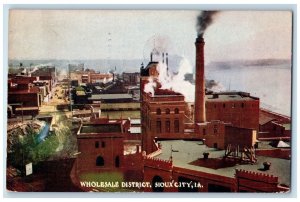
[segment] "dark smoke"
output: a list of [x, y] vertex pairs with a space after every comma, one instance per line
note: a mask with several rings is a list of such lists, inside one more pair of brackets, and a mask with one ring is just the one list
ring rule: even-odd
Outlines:
[[219, 12], [217, 11], [202, 11], [200, 15], [197, 18], [197, 32], [198, 36], [201, 36], [202, 37], [206, 29], [213, 21], [213, 16]]

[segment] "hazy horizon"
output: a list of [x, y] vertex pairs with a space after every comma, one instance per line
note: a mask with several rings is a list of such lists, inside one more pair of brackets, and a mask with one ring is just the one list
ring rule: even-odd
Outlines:
[[[196, 19], [200, 12], [196, 10], [123, 10], [10, 10], [9, 21], [9, 58], [22, 60], [29, 59], [53, 59], [80, 60], [103, 59], [149, 59], [150, 51], [155, 47], [174, 55], [186, 57], [193, 65], [195, 58], [195, 48], [194, 44], [196, 36]], [[259, 59], [274, 58], [287, 59], [291, 58], [292, 30], [292, 11], [221, 11], [214, 18], [214, 22], [209, 26], [204, 34], [205, 42], [205, 62], [239, 59]]]

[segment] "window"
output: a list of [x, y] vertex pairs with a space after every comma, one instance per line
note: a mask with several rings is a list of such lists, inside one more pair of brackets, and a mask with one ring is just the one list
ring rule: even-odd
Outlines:
[[226, 106], [224, 102], [223, 107], [224, 109]]
[[218, 105], [214, 104], [214, 108], [217, 108], [217, 106]]
[[166, 114], [170, 114], [170, 109], [168, 107], [166, 110]]
[[214, 125], [214, 134], [218, 133], [218, 130], [217, 125]]
[[104, 166], [104, 160], [102, 156], [98, 156], [96, 160], [96, 166]]
[[174, 112], [176, 113], [174, 114], [179, 114], [179, 109], [177, 108], [175, 108]]
[[206, 135], [206, 129], [203, 129], [203, 135]]
[[99, 141], [96, 141], [95, 144], [95, 148], [99, 148]]
[[242, 102], [241, 107], [244, 108], [245, 106], [244, 102], [243, 104]]
[[170, 133], [170, 120], [167, 120], [165, 123], [166, 133]]
[[157, 133], [161, 133], [161, 121], [159, 120], [157, 121], [156, 122], [156, 131]]
[[177, 118], [174, 122], [174, 131], [175, 133], [179, 133], [179, 121]]
[[105, 148], [105, 142], [103, 140], [101, 147], [102, 145], [102, 148]]
[[159, 107], [156, 111], [157, 116], [158, 115], [161, 115], [161, 109]]

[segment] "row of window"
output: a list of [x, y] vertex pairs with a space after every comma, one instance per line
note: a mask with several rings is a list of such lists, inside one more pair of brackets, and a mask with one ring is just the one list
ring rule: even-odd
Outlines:
[[[160, 108], [157, 108], [156, 113], [158, 115], [160, 115], [162, 112]], [[170, 114], [171, 110], [168, 108], [166, 108], [165, 111], [166, 114]], [[179, 109], [177, 108], [175, 108], [174, 111], [175, 114], [179, 114]]]
[[[171, 131], [171, 124], [170, 120], [167, 120], [164, 122], [165, 126], [165, 130], [164, 132], [166, 133], [170, 133]], [[162, 130], [162, 122], [161, 120], [157, 120], [156, 123], [156, 131], [157, 133], [161, 133], [163, 132]], [[175, 121], [174, 119], [174, 133], [179, 133], [180, 129], [179, 122], [180, 121], [176, 119]]]
[[[237, 103], [232, 103], [225, 105], [227, 104], [223, 103], [223, 108], [230, 107], [228, 108], [232, 107], [230, 108], [235, 108], [240, 106], [242, 108], [246, 107], [246, 104], [244, 103], [239, 104]], [[214, 104], [214, 108], [217, 108], [217, 104]], [[252, 104], [251, 106], [253, 107], [256, 105]]]

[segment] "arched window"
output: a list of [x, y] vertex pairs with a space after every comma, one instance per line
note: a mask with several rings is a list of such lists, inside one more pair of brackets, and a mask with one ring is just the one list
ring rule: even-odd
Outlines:
[[157, 108], [156, 113], [158, 115], [162, 114], [161, 113], [161, 109], [159, 108]]
[[96, 166], [104, 166], [104, 160], [102, 156], [98, 156], [96, 160]]
[[177, 108], [175, 108], [174, 112], [176, 113], [174, 114], [179, 114], [179, 109]]
[[117, 169], [120, 165], [120, 161], [119, 156], [116, 156], [115, 161], [115, 167], [117, 167]]
[[166, 111], [166, 114], [170, 114], [170, 109], [168, 108], [164, 111]]
[[164, 191], [164, 187], [163, 186], [159, 186], [159, 184], [164, 182], [162, 178], [161, 177], [156, 175], [156, 176], [153, 177], [152, 182], [152, 191], [155, 192], [162, 192]]

